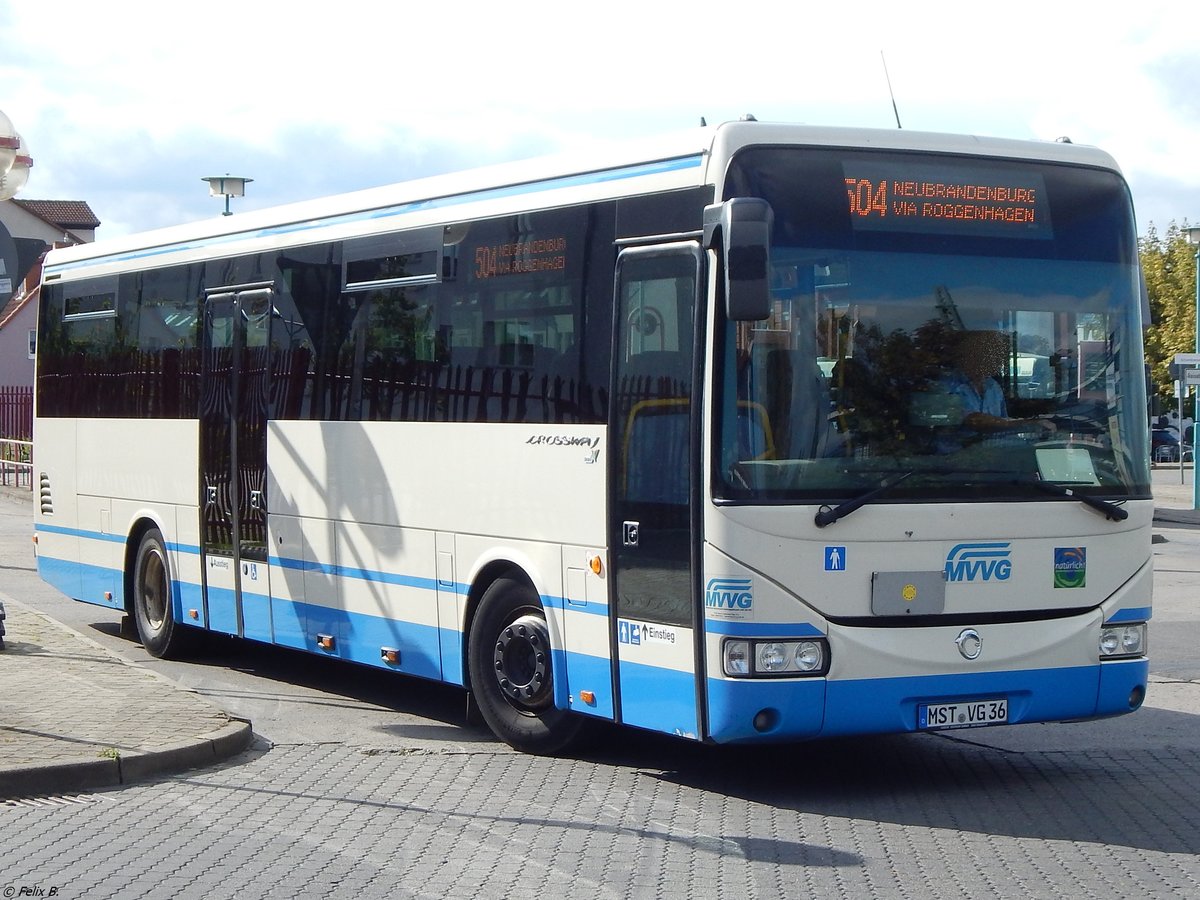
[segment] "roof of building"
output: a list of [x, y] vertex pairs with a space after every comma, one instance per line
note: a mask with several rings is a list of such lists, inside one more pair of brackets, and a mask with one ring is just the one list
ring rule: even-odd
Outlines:
[[96, 229], [101, 223], [87, 203], [83, 201], [35, 200], [14, 198], [12, 202], [47, 222], [62, 228], [69, 229], [73, 228]]

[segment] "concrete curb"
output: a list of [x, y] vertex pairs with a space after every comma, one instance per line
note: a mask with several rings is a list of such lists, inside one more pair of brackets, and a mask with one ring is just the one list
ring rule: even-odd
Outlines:
[[234, 720], [219, 730], [192, 740], [180, 742], [144, 753], [131, 754], [117, 759], [121, 784], [145, 779], [159, 774], [206, 766], [234, 756], [248, 746], [253, 734], [250, 722], [246, 720]]
[[[110, 748], [111, 753], [67, 755], [57, 761], [5, 767], [5, 761], [0, 758], [0, 799], [14, 799], [33, 795], [64, 794], [127, 784], [161, 775], [210, 765], [237, 755], [250, 745], [253, 735], [250, 721], [233, 716], [218, 707], [205, 703], [211, 714], [200, 710], [197, 730], [213, 728], [179, 740], [177, 735], [159, 742], [149, 739], [136, 748]], [[159, 685], [155, 690], [166, 697], [195, 693], [164, 675], [115, 653], [87, 635], [1, 592], [0, 597], [11, 612], [19, 609], [28, 617], [41, 620], [74, 642], [130, 671]], [[218, 718], [220, 722], [203, 722], [205, 718]]]
[[249, 746], [253, 735], [251, 724], [244, 720], [236, 720], [210, 734], [157, 749], [109, 758], [84, 759], [41, 766], [32, 766], [9, 772], [0, 772], [0, 799], [16, 799], [21, 797], [68, 793], [124, 785], [158, 776], [206, 766], [235, 756]]
[[1153, 515], [1153, 524], [1200, 527], [1200, 511], [1190, 510], [1177, 510], [1156, 508]]

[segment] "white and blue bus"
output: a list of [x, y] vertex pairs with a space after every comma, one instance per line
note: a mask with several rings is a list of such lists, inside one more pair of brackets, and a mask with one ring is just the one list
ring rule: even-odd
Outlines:
[[207, 630], [463, 686], [500, 739], [531, 752], [563, 752], [590, 721], [605, 720], [709, 742], [793, 741], [827, 736], [1106, 717], [1137, 709], [1146, 693], [1152, 522], [1139, 277], [1130, 193], [1111, 157], [1083, 146], [887, 131], [809, 128], [741, 121], [627, 147], [477, 170], [53, 251], [45, 262], [38, 338], [35, 527], [40, 575], [70, 597], [130, 614], [149, 653], [171, 656]]

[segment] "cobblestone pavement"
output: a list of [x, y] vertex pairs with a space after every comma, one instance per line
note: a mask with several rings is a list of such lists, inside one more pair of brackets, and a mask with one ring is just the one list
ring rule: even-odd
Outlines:
[[823, 742], [784, 748], [711, 748], [633, 731], [611, 733], [575, 760], [520, 755], [485, 737], [399, 746], [381, 733], [350, 741], [320, 703], [312, 707], [311, 730], [280, 730], [291, 736], [272, 745], [260, 738], [249, 750], [217, 765], [93, 793], [0, 802], [0, 897], [172, 898], [329, 897], [609, 898], [624, 897], [1147, 898], [1200, 897], [1200, 678], [1195, 674], [1194, 543], [1195, 529], [1181, 500], [1183, 531], [1169, 532], [1156, 588], [1158, 662], [1146, 707], [1133, 715], [1108, 721]]
[[330, 742], [255, 748], [220, 766], [57, 804], [11, 801], [0, 809], [4, 849], [0, 893], [9, 898], [27, 887], [87, 898], [250, 897], [873, 897], [926, 898], [1193, 897], [1200, 894], [1200, 768], [1195, 751], [1100, 749], [1083, 752], [1007, 752], [953, 737], [924, 735], [780, 748], [714, 749], [627, 733], [577, 761], [522, 756], [495, 744], [466, 752], [375, 752]]
[[125, 782], [154, 773], [179, 770], [229, 756], [245, 748], [251, 736], [249, 724], [234, 721], [227, 714], [195, 694], [182, 690], [157, 674], [121, 659], [95, 642], [39, 612], [0, 594], [6, 613], [5, 649], [0, 652], [0, 798], [49, 790], [83, 789]]

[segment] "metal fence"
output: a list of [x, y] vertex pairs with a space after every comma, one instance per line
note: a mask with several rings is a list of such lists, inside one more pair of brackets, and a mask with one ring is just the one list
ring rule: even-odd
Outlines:
[[24, 441], [32, 441], [33, 417], [33, 386], [0, 386], [0, 438]]
[[0, 485], [22, 487], [32, 490], [33, 475], [32, 454], [33, 407], [33, 388], [29, 386], [0, 386]]
[[0, 438], [0, 485], [26, 488], [32, 491], [33, 481], [32, 442]]

